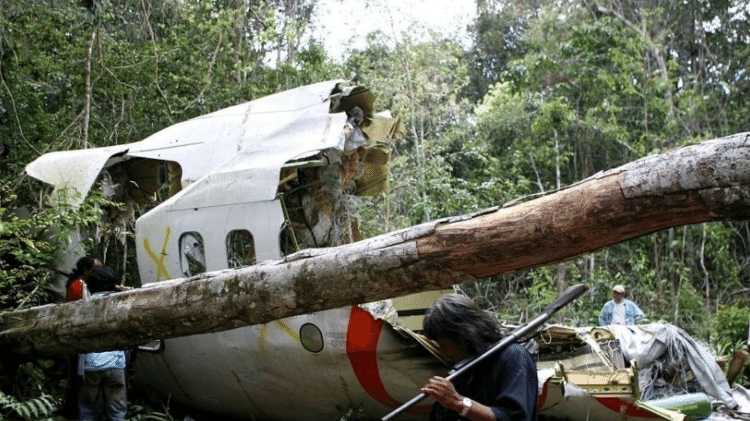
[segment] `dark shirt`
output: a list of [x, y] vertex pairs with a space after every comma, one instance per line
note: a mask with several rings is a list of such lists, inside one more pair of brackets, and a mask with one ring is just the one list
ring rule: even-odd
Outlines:
[[[537, 421], [537, 393], [538, 389], [536, 365], [528, 351], [522, 346], [518, 344], [513, 344], [500, 352], [499, 356], [489, 357], [461, 376], [453, 380], [454, 385], [458, 393], [491, 408], [498, 421], [512, 420]], [[456, 412], [445, 408], [436, 403], [432, 409], [430, 421], [463, 420]]]

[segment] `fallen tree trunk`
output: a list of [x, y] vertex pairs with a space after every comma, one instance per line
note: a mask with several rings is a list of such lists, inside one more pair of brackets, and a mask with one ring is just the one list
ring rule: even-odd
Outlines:
[[143, 288], [72, 303], [50, 305], [0, 314], [0, 352], [7, 354], [44, 355], [127, 348], [155, 339], [221, 331], [353, 304], [370, 302], [415, 292], [443, 288], [461, 282], [550, 264], [673, 226], [721, 220], [750, 219], [750, 133], [743, 133], [648, 157], [592, 177], [566, 189], [536, 199], [453, 218], [442, 219], [356, 243], [335, 248], [302, 250], [283, 259], [238, 269], [201, 274], [195, 277], [151, 284]]

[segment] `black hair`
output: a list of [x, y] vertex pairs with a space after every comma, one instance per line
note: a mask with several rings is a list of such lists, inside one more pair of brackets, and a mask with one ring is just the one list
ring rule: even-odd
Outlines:
[[84, 274], [86, 270], [92, 269], [96, 263], [97, 259], [90, 255], [86, 255], [78, 259], [75, 266], [72, 271], [68, 276], [66, 283], [66, 289], [70, 287], [73, 282]]
[[429, 339], [436, 340], [442, 338], [449, 339], [465, 347], [467, 352], [471, 355], [479, 354], [501, 339], [498, 320], [495, 316], [479, 308], [474, 301], [464, 295], [454, 294], [447, 294], [440, 297], [426, 312], [423, 322], [424, 333]]
[[117, 274], [112, 268], [102, 265], [94, 268], [91, 272], [86, 282], [89, 290], [92, 294], [105, 291], [116, 291], [116, 286], [119, 280]]

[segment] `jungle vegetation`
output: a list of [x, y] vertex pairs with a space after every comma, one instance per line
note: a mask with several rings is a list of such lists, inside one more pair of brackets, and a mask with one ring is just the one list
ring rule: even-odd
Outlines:
[[[439, 33], [417, 36], [421, 31], [368, 34], [366, 47], [332, 57], [310, 30], [317, 0], [0, 0], [0, 245], [0, 312], [49, 302], [46, 286], [56, 277], [54, 256], [66, 231], [77, 226], [96, 227], [103, 199], [94, 195], [79, 209], [50, 209], [46, 202], [50, 189], [24, 174], [24, 166], [46, 152], [135, 142], [174, 123], [289, 88], [329, 79], [348, 78], [352, 72], [379, 97], [377, 106], [403, 118], [406, 135], [396, 143], [387, 192], [360, 202], [357, 209], [363, 234], [371, 236], [440, 217], [460, 214], [564, 187], [596, 173], [674, 147], [750, 130], [750, 2], [746, 0], [638, 0], [475, 0], [476, 16], [469, 29], [470, 40], [456, 40]], [[719, 355], [744, 346], [748, 338], [750, 275], [750, 225], [742, 221], [676, 227], [552, 266], [463, 285], [462, 289], [509, 323], [518, 323], [550, 302], [563, 287], [585, 281], [591, 291], [563, 312], [561, 322], [579, 325], [595, 324], [602, 304], [610, 298], [612, 285], [622, 283], [651, 320], [667, 320], [712, 345]], [[22, 366], [24, 380], [10, 393], [8, 384], [0, 384], [0, 420], [50, 416], [57, 390], [48, 384], [56, 363], [44, 361]], [[101, 227], [86, 247], [119, 269], [132, 257], [132, 229], [123, 236]], [[131, 269], [123, 274], [129, 284], [138, 285], [137, 275]]]

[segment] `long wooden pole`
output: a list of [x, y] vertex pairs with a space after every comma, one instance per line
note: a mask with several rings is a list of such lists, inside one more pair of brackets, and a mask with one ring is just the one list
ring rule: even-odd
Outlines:
[[655, 155], [594, 176], [566, 189], [532, 200], [452, 218], [438, 220], [360, 242], [333, 248], [304, 250], [280, 260], [237, 269], [202, 274], [198, 277], [168, 281], [87, 301], [49, 305], [0, 314], [0, 354], [45, 355], [128, 348], [156, 339], [221, 331], [307, 313], [445, 287], [470, 280], [551, 264], [666, 228], [709, 221], [750, 219], [750, 133], [743, 133]]

